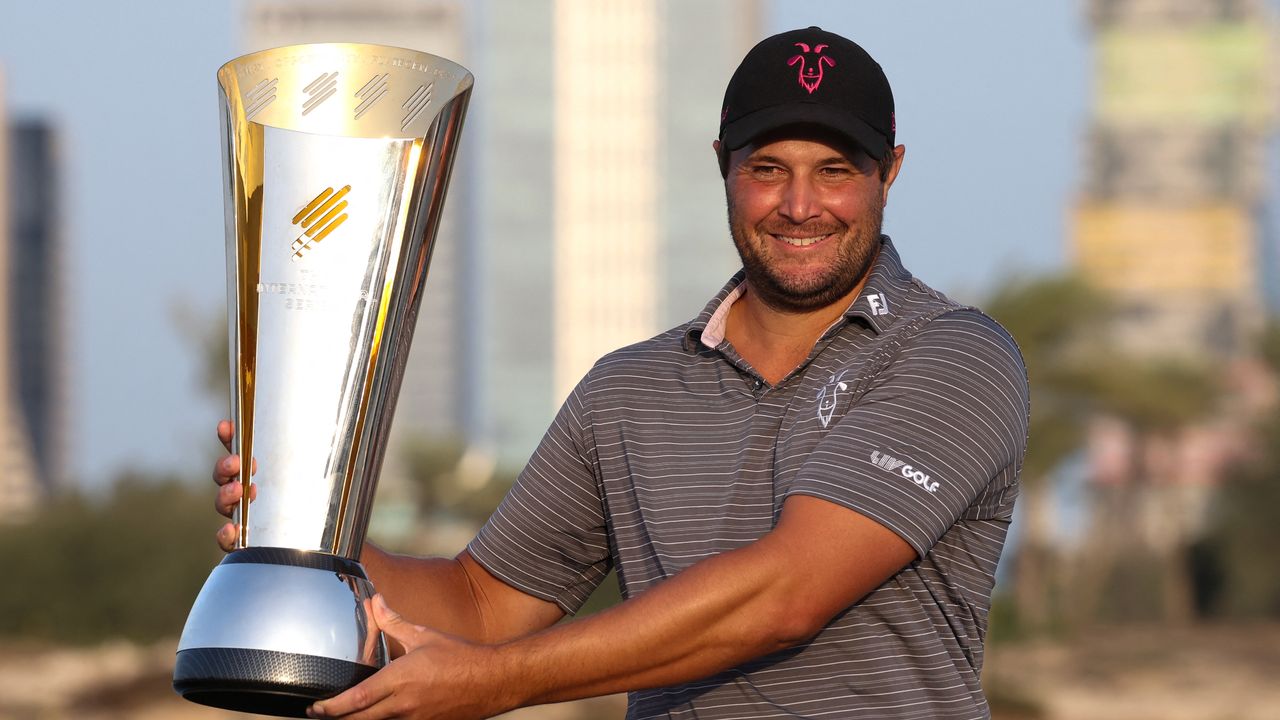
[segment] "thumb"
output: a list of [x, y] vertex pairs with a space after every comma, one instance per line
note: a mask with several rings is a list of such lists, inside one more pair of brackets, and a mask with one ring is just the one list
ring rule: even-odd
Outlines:
[[[402, 616], [390, 608], [381, 594], [377, 594], [373, 599], [373, 614], [375, 622], [390, 642], [401, 645], [406, 653], [414, 649], [421, 643], [420, 635], [425, 632], [425, 628], [405, 621]], [[403, 653], [392, 653], [398, 655]]]

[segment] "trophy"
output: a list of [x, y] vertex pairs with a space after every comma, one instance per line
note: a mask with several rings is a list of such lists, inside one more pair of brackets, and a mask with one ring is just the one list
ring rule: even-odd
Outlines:
[[213, 570], [193, 605], [178, 646], [173, 686], [184, 698], [201, 704], [261, 714], [302, 717], [312, 701], [335, 695], [371, 675], [388, 661], [385, 642], [370, 619], [371, 584], [358, 561], [452, 165], [473, 81], [469, 71], [449, 61], [416, 51], [366, 44], [315, 44], [267, 50], [237, 58], [220, 68], [232, 409], [235, 426], [232, 450], [242, 458], [243, 498], [234, 516], [241, 529], [235, 549]]

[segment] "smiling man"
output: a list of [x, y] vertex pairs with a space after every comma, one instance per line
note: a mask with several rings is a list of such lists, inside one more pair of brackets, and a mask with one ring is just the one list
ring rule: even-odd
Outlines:
[[[629, 690], [628, 718], [978, 718], [990, 716], [979, 682], [994, 573], [1012, 513], [1027, 430], [1027, 383], [1019, 352], [1010, 337], [982, 312], [956, 304], [909, 274], [881, 227], [882, 213], [903, 163], [904, 147], [896, 145], [892, 93], [879, 65], [850, 40], [812, 27], [767, 38], [750, 51], [728, 85], [716, 152], [725, 181], [731, 233], [744, 265], [694, 321], [600, 359], [569, 397], [514, 488], [465, 552], [453, 559], [406, 559], [369, 547], [361, 558], [381, 595], [373, 615], [403, 654], [363, 684], [311, 708], [316, 717], [484, 718], [515, 707]], [[625, 602], [578, 622], [556, 624], [578, 609], [611, 568], [617, 570]], [[218, 463], [219, 509], [228, 514], [238, 499], [237, 459], [229, 456]], [[231, 548], [235, 529], [227, 524], [218, 538]]]

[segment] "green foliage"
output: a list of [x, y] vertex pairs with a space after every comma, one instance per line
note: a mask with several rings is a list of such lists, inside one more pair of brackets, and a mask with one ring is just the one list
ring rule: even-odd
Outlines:
[[1184, 427], [1195, 420], [1209, 417], [1222, 390], [1215, 374], [1208, 366], [1173, 359], [1141, 360], [1112, 357], [1099, 363], [1091, 376], [1091, 392], [1100, 411], [1125, 421], [1139, 433], [1165, 433]]
[[212, 537], [219, 520], [211, 511], [208, 492], [199, 492], [174, 479], [150, 479], [139, 476], [122, 477], [110, 495], [98, 501], [73, 493], [54, 499], [26, 524], [0, 526], [0, 555], [7, 559], [6, 581], [0, 595], [0, 636], [85, 645], [117, 636], [143, 642], [178, 635], [198, 591], [220, 556]]
[[1000, 291], [984, 304], [987, 311], [1009, 331], [1022, 350], [1031, 388], [1030, 439], [1023, 468], [1024, 482], [1039, 482], [1081, 446], [1086, 418], [1090, 408], [1087, 392], [1092, 370], [1089, 340], [1097, 334], [1093, 325], [1105, 306], [1103, 298], [1076, 278], [1062, 276], [1019, 280], [1005, 283]]

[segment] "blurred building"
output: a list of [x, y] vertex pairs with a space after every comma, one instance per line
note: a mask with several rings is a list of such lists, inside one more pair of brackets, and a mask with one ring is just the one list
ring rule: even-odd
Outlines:
[[69, 471], [67, 397], [68, 379], [65, 292], [64, 240], [61, 230], [62, 209], [58, 133], [47, 120], [27, 119], [9, 123], [9, 276], [6, 285], [10, 300], [8, 351], [16, 381], [17, 403], [26, 425], [38, 474], [46, 492], [66, 484]]
[[[1273, 402], [1276, 390], [1251, 354], [1266, 317], [1268, 284], [1280, 273], [1268, 224], [1268, 153], [1272, 146], [1278, 107], [1277, 25], [1274, 8], [1263, 0], [1090, 0], [1087, 7], [1094, 38], [1094, 111], [1087, 140], [1085, 178], [1070, 240], [1080, 274], [1111, 297], [1110, 316], [1098, 319], [1117, 355], [1150, 364], [1175, 362], [1208, 368], [1219, 387], [1196, 416], [1157, 421], [1137, 410], [1128, 417], [1097, 417], [1089, 428], [1087, 450], [1095, 504], [1082, 556], [1091, 568], [1081, 586], [1096, 589], [1117, 583], [1132, 594], [1139, 585], [1120, 579], [1121, 555], [1163, 559], [1153, 567], [1161, 588], [1149, 611], [1155, 618], [1186, 619], [1192, 614], [1192, 582], [1180, 555], [1203, 533], [1210, 503], [1230, 464], [1247, 453], [1250, 424], [1259, 414], [1258, 402]], [[1138, 407], [1159, 407], [1159, 389], [1133, 387]]]
[[1276, 22], [1265, 0], [1090, 0], [1088, 10], [1094, 35], [1095, 109], [1087, 144], [1086, 177], [1081, 200], [1075, 211], [1072, 239], [1075, 261], [1084, 276], [1112, 294], [1118, 303], [1113, 316], [1116, 346], [1141, 354], [1174, 354], [1198, 359], [1232, 357], [1246, 349], [1265, 312], [1264, 280], [1277, 271], [1265, 263], [1274, 257], [1265, 237], [1262, 212], [1266, 195], [1266, 156], [1277, 113]]
[[476, 298], [484, 317], [473, 361], [480, 365], [479, 383], [472, 388], [482, 407], [471, 437], [489, 445], [506, 464], [522, 464], [541, 437], [559, 403], [599, 356], [693, 318], [737, 265], [727, 231], [722, 184], [710, 145], [716, 133], [724, 85], [742, 54], [756, 41], [763, 15], [756, 2], [651, 0], [596, 2], [589, 0], [491, 0], [476, 3], [476, 114], [471, 120], [477, 166], [473, 210], [481, 259]]
[[500, 463], [515, 465], [526, 461], [565, 394], [598, 356], [692, 318], [737, 266], [725, 220], [723, 189], [710, 145], [715, 135], [724, 85], [741, 55], [756, 41], [763, 15], [757, 2], [723, 0], [689, 3], [676, 0], [429, 0], [376, 0], [356, 7], [327, 0], [252, 0], [245, 5], [245, 50], [318, 41], [376, 42], [419, 49], [459, 61], [477, 77], [395, 424], [398, 439], [428, 435], [460, 438]]
[[62, 320], [60, 259], [61, 241], [58, 230], [58, 191], [53, 132], [41, 122], [10, 123], [0, 101], [0, 280], [0, 428], [0, 522], [23, 515], [66, 479], [65, 368], [62, 344], [67, 330]]

